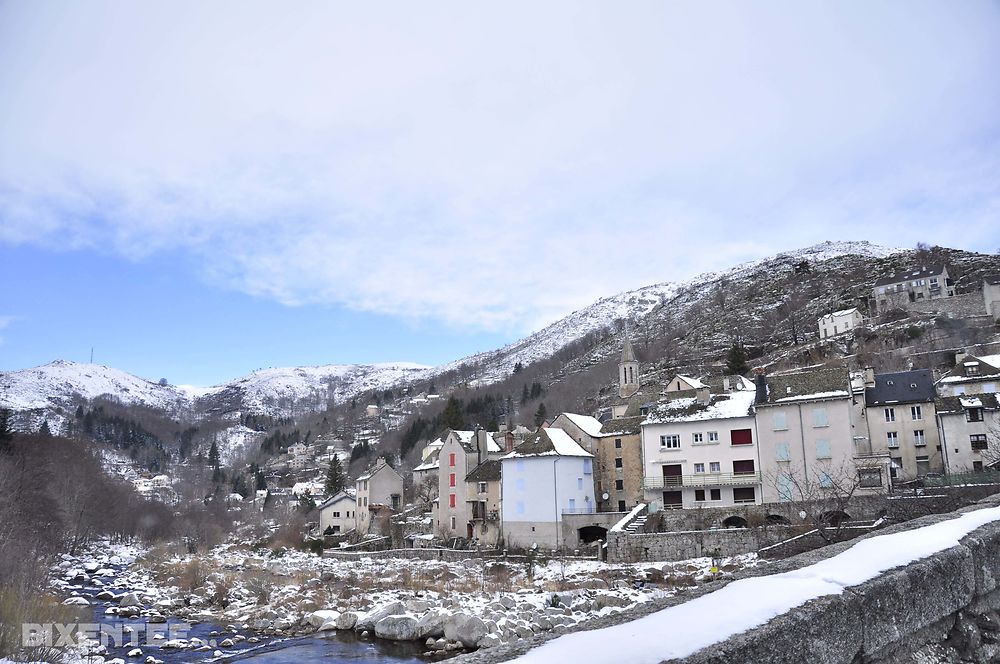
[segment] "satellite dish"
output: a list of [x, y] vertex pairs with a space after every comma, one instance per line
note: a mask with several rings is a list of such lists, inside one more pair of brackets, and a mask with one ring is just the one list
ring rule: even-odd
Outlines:
[[610, 497], [609, 493], [605, 492], [602, 495], [602, 500], [608, 500]]

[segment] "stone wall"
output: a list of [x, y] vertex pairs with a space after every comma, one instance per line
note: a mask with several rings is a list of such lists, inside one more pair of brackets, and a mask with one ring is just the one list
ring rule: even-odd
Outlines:
[[[817, 598], [752, 630], [742, 633], [676, 662], [687, 664], [800, 664], [805, 661], [814, 664], [884, 664], [995, 661], [1000, 642], [1000, 522], [993, 522], [971, 532], [957, 545], [834, 595]], [[851, 540], [736, 574], [731, 579], [708, 584], [673, 597], [653, 601], [620, 614], [585, 623], [579, 629], [597, 629], [628, 622], [715, 591], [732, 580], [799, 569], [841, 553], [855, 544]], [[452, 660], [458, 664], [488, 664], [510, 660], [559, 635], [548, 632], [505, 646], [481, 651]], [[914, 529], [956, 517], [961, 511], [1000, 506], [1000, 493], [952, 514], [926, 516], [872, 533], [869, 537]]]
[[495, 552], [480, 552], [473, 550], [462, 550], [431, 548], [408, 548], [404, 549], [392, 549], [379, 551], [361, 552], [345, 552], [334, 550], [325, 550], [322, 557], [340, 560], [351, 561], [363, 559], [408, 559], [454, 561], [466, 560], [474, 558], [497, 558], [503, 555]]
[[643, 534], [630, 534], [623, 532], [609, 532], [606, 560], [610, 563], [627, 563], [649, 561], [680, 560], [705, 556], [731, 556], [756, 551], [762, 547], [784, 540], [793, 535], [786, 526], [769, 526], [758, 528], [735, 528]]
[[941, 313], [950, 314], [955, 317], [964, 318], [987, 315], [984, 298], [982, 292], [978, 291], [970, 293], [956, 295], [950, 298], [941, 298], [930, 300], [920, 300], [910, 303], [906, 303], [905, 308], [910, 311], [924, 313]]

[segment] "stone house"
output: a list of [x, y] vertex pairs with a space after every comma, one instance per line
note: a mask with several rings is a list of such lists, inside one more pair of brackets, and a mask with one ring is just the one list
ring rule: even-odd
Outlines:
[[942, 396], [960, 396], [965, 394], [996, 393], [1000, 384], [1000, 355], [987, 355], [975, 356], [962, 353], [956, 353], [956, 366], [937, 382], [938, 393]]
[[467, 538], [476, 542], [480, 546], [494, 548], [501, 542], [501, 477], [502, 465], [499, 459], [489, 459], [473, 469], [465, 478], [467, 502], [469, 506], [470, 519], [467, 523]]
[[[770, 376], [759, 373], [756, 379], [755, 407], [763, 498], [765, 503], [815, 499], [831, 495], [878, 493], [886, 491], [889, 485], [889, 455], [876, 453], [867, 446], [867, 427], [863, 419], [864, 408], [863, 393], [857, 393], [852, 389], [847, 369], [826, 369]], [[858, 450], [855, 440], [866, 442]]]
[[355, 526], [360, 533], [366, 534], [370, 531], [372, 523], [372, 513], [378, 508], [397, 511], [402, 507], [403, 487], [403, 477], [382, 458], [378, 458], [373, 466], [355, 481], [356, 508], [355, 513]]
[[935, 406], [947, 473], [980, 472], [989, 469], [996, 469], [1000, 460], [1000, 406], [997, 393], [940, 397]]
[[857, 307], [833, 312], [820, 317], [817, 321], [820, 339], [825, 339], [852, 332], [863, 324], [863, 316]]
[[640, 425], [642, 418], [636, 417], [612, 419], [603, 423], [589, 416], [563, 412], [553, 422], [553, 427], [563, 430], [587, 451], [594, 455], [593, 478], [598, 512], [627, 512], [642, 500], [642, 481], [643, 475]]
[[865, 419], [867, 423], [872, 453], [888, 454], [890, 458], [890, 479], [903, 481], [913, 479], [931, 472], [941, 473], [944, 467], [935, 414], [935, 390], [932, 373], [926, 369], [880, 374], [869, 368], [864, 371]]
[[984, 279], [983, 292], [984, 302], [986, 314], [990, 316], [995, 320], [1000, 320], [1000, 276], [992, 276]]
[[329, 527], [332, 534], [342, 534], [354, 529], [356, 524], [356, 499], [346, 491], [342, 491], [327, 499], [317, 506], [319, 513], [319, 533], [324, 535]]
[[936, 299], [955, 296], [954, 285], [949, 277], [946, 265], [939, 265], [902, 272], [876, 281], [871, 295], [879, 314], [895, 308], [906, 308], [908, 304], [919, 301]]
[[502, 457], [501, 484], [501, 508], [503, 536], [507, 546], [513, 548], [531, 548], [535, 546], [550, 549], [558, 549], [565, 545], [560, 534], [563, 514], [595, 512], [596, 507], [593, 493], [592, 466], [593, 456], [560, 428], [541, 428], [529, 436], [510, 453]]
[[663, 390], [666, 393], [670, 393], [682, 391], [705, 389], [709, 387], [706, 383], [699, 379], [694, 377], [678, 374], [667, 383]]
[[760, 467], [754, 412], [755, 389], [738, 389], [724, 393], [705, 393], [656, 404], [641, 424], [642, 454], [645, 473], [644, 487], [645, 501], [653, 512], [661, 510], [706, 507], [731, 507], [737, 504], [760, 504], [762, 499]]

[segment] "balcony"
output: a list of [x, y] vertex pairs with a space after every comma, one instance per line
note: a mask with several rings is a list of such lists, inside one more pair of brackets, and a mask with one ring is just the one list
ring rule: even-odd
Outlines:
[[650, 477], [645, 478], [643, 482], [644, 489], [654, 490], [667, 488], [682, 487], [731, 486], [743, 486], [761, 484], [761, 475], [755, 471], [748, 473], [700, 473], [691, 475]]
[[587, 506], [574, 508], [562, 508], [561, 513], [564, 514], [591, 514], [596, 513], [595, 506], [591, 504]]

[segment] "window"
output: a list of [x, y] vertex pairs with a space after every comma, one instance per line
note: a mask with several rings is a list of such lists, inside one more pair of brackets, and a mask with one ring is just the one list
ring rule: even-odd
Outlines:
[[898, 470], [902, 468], [903, 466], [901, 457], [890, 457], [890, 478], [896, 478], [898, 474]]
[[523, 492], [525, 489], [525, 482], [523, 478], [518, 478], [515, 482], [515, 489], [520, 492]]
[[899, 448], [898, 433], [894, 431], [892, 432], [887, 432], [887, 446], [890, 448]]
[[618, 500], [618, 511], [621, 512], [625, 512], [627, 511], [626, 506], [626, 501], [622, 500]]
[[719, 435], [717, 431], [709, 431], [708, 434], [708, 443], [719, 443]]
[[697, 432], [699, 433], [693, 433], [692, 436], [692, 440], [693, 444], [699, 444], [703, 443], [703, 433]]
[[524, 472], [525, 470], [525, 461], [522, 459], [518, 459], [516, 463], [516, 468], [517, 472]]
[[786, 442], [778, 442], [775, 447], [775, 456], [777, 461], [790, 461], [790, 445]]
[[721, 462], [709, 462], [709, 471], [713, 473], [721, 473]]
[[895, 408], [889, 407], [884, 409], [884, 416], [886, 422], [895, 422]]
[[618, 479], [620, 480], [615, 480], [615, 490], [618, 491], [623, 491], [624, 489], [624, 484], [623, 480]]
[[721, 489], [710, 489], [710, 500], [715, 501], [721, 501]]
[[978, 363], [970, 363], [965, 365], [965, 376], [980, 376], [980, 368]]
[[568, 508], [570, 512], [574, 512], [576, 508], [576, 500], [571, 498], [568, 502]]
[[833, 479], [829, 472], [825, 471], [819, 471], [818, 476], [819, 486], [822, 488], [831, 488], [833, 485]]
[[734, 503], [754, 503], [756, 500], [755, 489], [752, 487], [742, 487], [740, 488], [734, 488], [733, 491]]
[[695, 502], [705, 502], [705, 490], [701, 489], [695, 489]]
[[456, 494], [449, 494], [449, 507], [451, 508], [455, 508], [456, 506]]
[[579, 490], [583, 490], [583, 478], [578, 478], [577, 483], [577, 489]]
[[456, 464], [456, 456], [454, 453], [450, 453], [449, 456], [449, 466], [453, 468]]
[[449, 486], [451, 487], [455, 487], [456, 485], [456, 474], [452, 472], [449, 476]]
[[621, 449], [622, 447], [622, 441], [619, 437], [614, 440], [614, 445], [615, 449]]
[[752, 429], [740, 429], [731, 431], [731, 445], [750, 445], [753, 443], [752, 436]]
[[339, 511], [335, 511], [332, 513], [332, 517], [335, 518], [340, 518], [340, 514], [341, 515]]
[[787, 430], [787, 420], [786, 413], [782, 411], [777, 411], [772, 416], [772, 429], [776, 431], [781, 430]]
[[755, 473], [755, 465], [753, 460], [733, 460], [733, 473], [738, 475]]
[[586, 457], [583, 461], [583, 471], [586, 476], [592, 474], [592, 459]]
[[983, 462], [981, 461], [973, 461], [973, 471], [976, 472], [982, 472], [983, 470]]
[[813, 427], [823, 427], [828, 426], [828, 419], [827, 412], [825, 408], [817, 408], [813, 410]]
[[926, 445], [924, 430], [914, 430], [913, 434], [914, 440], [914, 445], [918, 447]]
[[664, 449], [680, 449], [680, 435], [662, 435], [660, 438], [660, 446]]
[[703, 463], [695, 463], [694, 466], [694, 473], [704, 473], [705, 471], [705, 464]]
[[972, 422], [979, 422], [983, 421], [983, 408], [969, 408], [967, 411], [967, 421]]
[[525, 512], [525, 505], [524, 501], [516, 501], [515, 506], [515, 513], [523, 515]]
[[456, 517], [451, 515], [450, 520], [450, 526], [452, 530], [456, 530]]
[[970, 436], [971, 449], [977, 451], [988, 450], [988, 445], [987, 436], [984, 434], [974, 434]]
[[816, 459], [828, 459], [832, 458], [829, 440], [819, 439], [815, 441], [816, 451]]
[[617, 457], [616, 459], [615, 457], [614, 464], [615, 468], [623, 468], [623, 460], [621, 457]]
[[914, 406], [911, 406], [911, 420], [922, 420], [922, 407], [918, 405]]
[[331, 526], [333, 533], [337, 533], [341, 532], [341, 527], [338, 525], [331, 525]]
[[786, 473], [779, 475], [778, 480], [777, 492], [780, 501], [791, 501], [793, 498], [793, 490], [794, 482], [793, 477], [789, 474]]
[[927, 475], [930, 470], [930, 464], [928, 456], [916, 456], [915, 459], [916, 460], [917, 474], [919, 476], [923, 476]]
[[871, 469], [859, 469], [859, 486], [863, 488], [878, 488], [882, 487], [882, 476], [881, 469], [875, 468]]

